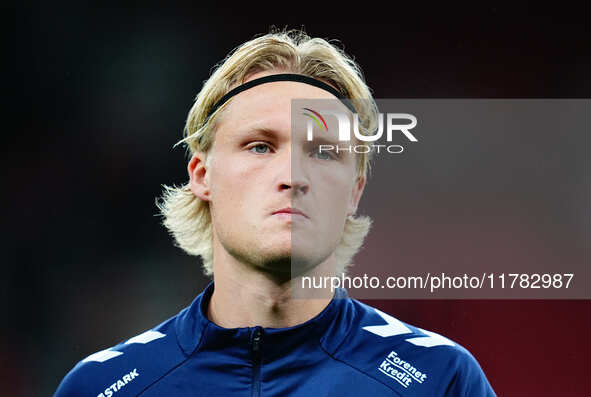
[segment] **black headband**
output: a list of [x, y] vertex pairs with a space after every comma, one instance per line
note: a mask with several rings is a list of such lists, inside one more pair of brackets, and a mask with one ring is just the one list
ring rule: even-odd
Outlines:
[[[205, 124], [212, 114], [232, 97], [246, 90], [259, 85], [272, 82], [283, 81], [291, 81], [303, 83], [311, 85], [329, 92], [339, 99], [351, 112], [356, 113], [356, 110], [349, 100], [340, 92], [331, 86], [317, 79], [298, 74], [273, 74], [249, 81], [231, 90], [216, 102], [209, 111], [206, 118]], [[201, 136], [198, 140], [201, 141]]]

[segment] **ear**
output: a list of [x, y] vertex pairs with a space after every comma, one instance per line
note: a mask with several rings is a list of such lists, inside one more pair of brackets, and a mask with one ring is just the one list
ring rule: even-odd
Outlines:
[[347, 216], [354, 215], [357, 210], [358, 204], [363, 193], [366, 181], [366, 176], [358, 176], [352, 190], [349, 204], [348, 209]]
[[190, 178], [189, 187], [195, 196], [205, 201], [211, 201], [210, 195], [209, 178], [208, 170], [205, 163], [206, 155], [202, 152], [195, 152], [189, 162], [187, 168]]

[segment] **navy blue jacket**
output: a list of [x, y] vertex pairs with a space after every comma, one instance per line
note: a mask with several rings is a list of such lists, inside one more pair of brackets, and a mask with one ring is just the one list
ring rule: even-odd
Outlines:
[[152, 329], [110, 348], [91, 355], [80, 362], [65, 376], [54, 397], [74, 397], [233, 396], [255, 397], [260, 396], [377, 396], [496, 396], [476, 360], [465, 348], [442, 336], [404, 323], [389, 315], [349, 297], [345, 289], [338, 289], [329, 305], [318, 315], [305, 323], [289, 328], [222, 328], [208, 320], [205, 314], [214, 286], [212, 282], [191, 304], [177, 315]]

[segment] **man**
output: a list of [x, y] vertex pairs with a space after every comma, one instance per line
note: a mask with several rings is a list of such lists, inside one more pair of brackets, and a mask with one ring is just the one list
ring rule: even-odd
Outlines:
[[[305, 298], [294, 297], [303, 276], [322, 277], [344, 273], [369, 230], [370, 218], [354, 216], [365, 186], [370, 154], [329, 153], [318, 150], [319, 141], [306, 139], [306, 134], [295, 128], [292, 101], [302, 99], [333, 101], [344, 112], [358, 112], [362, 131], [369, 133], [377, 108], [356, 64], [341, 51], [322, 39], [312, 39], [300, 32], [272, 33], [247, 42], [231, 54], [205, 84], [188, 116], [185, 141], [193, 155], [188, 164], [189, 184], [178, 188], [168, 188], [160, 205], [166, 225], [181, 248], [202, 258], [205, 272], [214, 279], [188, 308], [160, 325], [111, 348], [95, 353], [78, 363], [60, 384], [55, 396], [306, 396], [494, 396], [494, 392], [475, 359], [461, 346], [441, 336], [404, 323], [391, 316], [351, 298], [343, 288], [332, 293], [328, 287], [310, 291]], [[337, 139], [333, 129], [327, 127], [324, 142]]]

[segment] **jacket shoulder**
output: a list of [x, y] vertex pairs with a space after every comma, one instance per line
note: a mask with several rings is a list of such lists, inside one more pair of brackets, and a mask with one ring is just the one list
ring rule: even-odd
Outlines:
[[355, 368], [378, 381], [387, 385], [399, 393], [408, 396], [462, 396], [466, 395], [491, 396], [495, 395], [479, 364], [470, 352], [458, 343], [440, 334], [405, 323], [390, 315], [352, 298], [355, 313], [350, 329], [338, 346], [326, 346], [333, 358]]
[[135, 396], [160, 378], [187, 358], [178, 344], [175, 329], [175, 320], [177, 315], [155, 327], [109, 348], [92, 354], [77, 363], [62, 380], [53, 397], [111, 397], [116, 392], [118, 397]]

